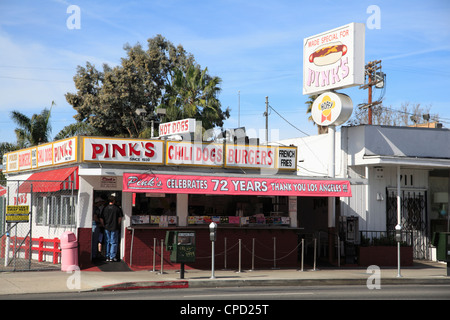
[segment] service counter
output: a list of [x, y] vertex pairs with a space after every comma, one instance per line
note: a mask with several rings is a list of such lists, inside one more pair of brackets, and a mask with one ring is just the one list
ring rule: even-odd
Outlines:
[[280, 216], [266, 216], [258, 214], [256, 215], [244, 217], [228, 216], [188, 216], [185, 224], [178, 224], [178, 216], [166, 216], [144, 215], [134, 215], [131, 217], [132, 221], [132, 226], [136, 228], [147, 226], [154, 227], [163, 227], [184, 225], [189, 227], [192, 226], [198, 226], [209, 225], [212, 221], [224, 227], [253, 227], [258, 226], [262, 227], [285, 226], [290, 226], [290, 217]]
[[196, 234], [196, 260], [185, 266], [202, 269], [211, 267], [211, 244], [208, 225], [212, 222], [217, 222], [217, 239], [215, 243], [215, 259], [217, 268], [226, 264], [226, 268], [237, 268], [240, 260], [242, 268], [251, 268], [253, 260], [256, 268], [286, 267], [291, 268], [298, 268], [299, 234], [304, 231], [298, 228], [298, 199], [305, 196], [328, 197], [348, 196], [351, 194], [348, 180], [303, 180], [291, 175], [277, 175], [273, 176], [233, 174], [229, 173], [213, 174], [189, 174], [182, 172], [175, 173], [123, 173], [123, 192], [133, 193], [133, 207], [131, 211], [131, 222], [125, 233], [125, 246], [124, 259], [133, 267], [153, 268], [161, 264], [161, 257], [166, 268], [180, 268], [170, 261], [169, 252], [165, 252], [161, 244], [166, 237], [166, 232], [172, 230], [195, 230]]

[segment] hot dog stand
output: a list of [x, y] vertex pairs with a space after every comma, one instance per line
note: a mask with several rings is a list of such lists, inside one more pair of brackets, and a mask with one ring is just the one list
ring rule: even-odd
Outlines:
[[[299, 197], [350, 197], [351, 193], [349, 181], [336, 179], [303, 179], [296, 175], [297, 148], [288, 146], [271, 146], [225, 143], [214, 143], [79, 136], [28, 149], [31, 166], [22, 162], [12, 163], [23, 150], [10, 153], [5, 156], [4, 162], [8, 179], [30, 181], [35, 173], [40, 172], [40, 179], [51, 180], [56, 169], [70, 167], [77, 183], [73, 193], [75, 197], [75, 218], [72, 225], [47, 225], [43, 222], [33, 221], [33, 230], [43, 236], [53, 236], [71, 229], [77, 236], [79, 247], [79, 263], [82, 268], [91, 265], [92, 216], [94, 199], [99, 196], [116, 195], [124, 214], [120, 239], [120, 258], [134, 267], [151, 268], [154, 263], [152, 259], [155, 252], [162, 256], [167, 266], [175, 266], [169, 259], [170, 252], [159, 251], [160, 242], [170, 230], [195, 230], [196, 261], [189, 266], [199, 268], [207, 268], [210, 264], [210, 246], [208, 226], [211, 221], [218, 223], [217, 238], [217, 264], [223, 263], [226, 251], [240, 240], [249, 244], [254, 238], [264, 247], [271, 248], [258, 254], [263, 258], [258, 267], [272, 266], [272, 250], [275, 238], [279, 252], [295, 250], [285, 259], [279, 261], [278, 266], [295, 267], [298, 263], [297, 248], [300, 229], [297, 219]], [[54, 162], [55, 156], [64, 150], [57, 148], [63, 143], [71, 150], [70, 154], [64, 149], [66, 161]], [[236, 267], [238, 256], [229, 254], [226, 259], [229, 267]], [[46, 149], [47, 162], [39, 161], [40, 149]], [[25, 202], [31, 202], [31, 196], [24, 195]], [[248, 263], [248, 256], [242, 262]]]

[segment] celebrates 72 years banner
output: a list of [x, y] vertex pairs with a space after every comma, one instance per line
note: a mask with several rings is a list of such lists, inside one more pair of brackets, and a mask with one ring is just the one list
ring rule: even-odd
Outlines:
[[253, 177], [234, 177], [190, 175], [152, 174], [146, 174], [124, 173], [123, 178], [123, 191], [128, 192], [167, 193], [208, 194], [227, 195], [267, 195], [290, 196], [314, 196], [351, 197], [350, 183], [346, 180], [314, 180], [289, 178]]

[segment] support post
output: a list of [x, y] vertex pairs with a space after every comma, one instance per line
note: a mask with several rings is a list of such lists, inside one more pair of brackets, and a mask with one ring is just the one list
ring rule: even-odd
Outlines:
[[[401, 174], [400, 166], [397, 166], [397, 224], [396, 228], [400, 233], [401, 231], [401, 185], [400, 172]], [[400, 251], [400, 241], [398, 241], [397, 244], [397, 256], [398, 272], [397, 277], [402, 277], [401, 274], [401, 266], [400, 260], [401, 262]], [[402, 239], [398, 239], [396, 240], [400, 240]]]

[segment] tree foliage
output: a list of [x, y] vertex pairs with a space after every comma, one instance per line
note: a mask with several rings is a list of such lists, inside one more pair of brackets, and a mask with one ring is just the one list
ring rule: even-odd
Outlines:
[[184, 71], [178, 68], [175, 72], [172, 86], [165, 97], [161, 107], [166, 108], [166, 113], [167, 121], [172, 121], [185, 118], [193, 118], [202, 120], [202, 124], [205, 129], [212, 128], [216, 126], [222, 127], [225, 119], [229, 117], [229, 108], [222, 112], [220, 101], [217, 99], [220, 92], [220, 87], [221, 79], [218, 77], [211, 77], [207, 72], [207, 67], [203, 71], [199, 66], [191, 65]]
[[[391, 107], [387, 107], [380, 105], [372, 107], [372, 123], [376, 125], [405, 126], [411, 126], [428, 122], [435, 122], [439, 121], [439, 114], [430, 115], [431, 106], [424, 107], [419, 104], [411, 104], [408, 102], [403, 102], [398, 110]], [[368, 109], [356, 109], [356, 110], [349, 122], [350, 125], [368, 124]]]
[[[221, 126], [224, 119], [229, 116], [228, 110], [222, 113], [217, 95], [219, 91], [220, 78], [207, 76], [206, 69], [202, 70], [196, 63], [193, 56], [185, 51], [181, 44], [177, 47], [160, 35], [148, 40], [148, 47], [145, 51], [139, 43], [134, 46], [125, 45], [126, 57], [122, 58], [120, 65], [113, 67], [104, 64], [102, 71], [97, 70], [93, 64], [87, 62], [85, 67], [78, 66], [74, 80], [77, 93], [66, 93], [66, 99], [78, 113], [73, 117], [79, 122], [85, 122], [99, 134], [107, 136], [119, 136], [138, 137], [150, 124], [150, 120], [156, 118], [156, 108], [161, 107], [167, 107], [170, 111], [164, 121], [176, 120], [189, 114], [199, 120], [203, 120], [204, 126]], [[144, 109], [146, 116], [142, 117], [136, 113], [136, 109]], [[186, 87], [192, 84], [193, 79], [196, 90], [191, 87]], [[189, 95], [192, 99], [183, 99]], [[192, 111], [197, 108], [196, 112]]]
[[[304, 103], [307, 105], [307, 109], [306, 113], [309, 114], [308, 121], [312, 121], [315, 126], [316, 124], [313, 119], [312, 114], [312, 107], [314, 102], [318, 97], [319, 95], [317, 94], [315, 95], [309, 95], [308, 100]], [[318, 133], [319, 134], [323, 134], [328, 132], [328, 128], [327, 126], [323, 126], [317, 125]]]
[[[51, 114], [51, 109], [46, 108], [39, 114], [35, 114], [30, 118], [24, 114], [20, 112], [15, 110], [11, 112], [11, 118], [19, 127], [15, 129], [15, 133], [17, 138], [17, 148], [24, 148], [37, 145], [43, 143], [50, 142], [51, 127], [49, 119]], [[52, 101], [52, 107], [54, 104]]]

